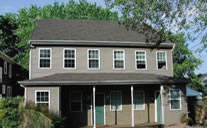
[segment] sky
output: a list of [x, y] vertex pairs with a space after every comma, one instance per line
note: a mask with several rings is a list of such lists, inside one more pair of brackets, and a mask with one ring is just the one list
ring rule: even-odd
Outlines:
[[[48, 4], [52, 4], [56, 1], [60, 2], [60, 3], [64, 2], [65, 3], [69, 0], [0, 0], [0, 14], [8, 13], [9, 12], [13, 13], [17, 13], [19, 9], [26, 7], [28, 7], [32, 4], [40, 6], [43, 6]], [[193, 42], [189, 43], [189, 47], [194, 53], [197, 58], [200, 58], [203, 62], [203, 63], [196, 71], [197, 74], [202, 73], [207, 73], [207, 51], [201, 53], [197, 53], [195, 52], [199, 44], [199, 39]], [[88, 2], [93, 3], [95, 3], [100, 6], [105, 7], [105, 5], [104, 0], [88, 0]], [[74, 0], [77, 1], [79, 0]]]

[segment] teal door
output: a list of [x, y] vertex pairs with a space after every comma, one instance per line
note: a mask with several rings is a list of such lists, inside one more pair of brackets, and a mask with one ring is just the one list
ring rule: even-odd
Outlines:
[[162, 111], [161, 101], [161, 97], [160, 92], [156, 92], [156, 107], [157, 111], [156, 109], [157, 113], [157, 122], [160, 122], [161, 124], [162, 118], [162, 113], [161, 109]]
[[95, 104], [96, 102], [96, 124], [104, 124], [104, 94], [96, 94], [96, 98], [95, 96], [96, 100]]

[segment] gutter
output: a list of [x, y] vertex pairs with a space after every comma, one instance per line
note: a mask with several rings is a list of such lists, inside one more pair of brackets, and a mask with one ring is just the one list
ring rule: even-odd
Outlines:
[[[81, 40], [29, 40], [29, 44], [34, 45], [46, 45], [50, 46], [52, 45], [59, 46], [63, 45], [63, 46], [67, 45], [74, 46], [104, 46], [113, 47], [111, 46], [120, 47], [142, 47], [149, 48], [154, 47], [158, 44], [150, 42], [149, 43], [143, 42], [139, 42], [123, 41], [97, 41]], [[162, 48], [173, 48], [174, 44], [172, 43], [161, 43], [159, 47]]]

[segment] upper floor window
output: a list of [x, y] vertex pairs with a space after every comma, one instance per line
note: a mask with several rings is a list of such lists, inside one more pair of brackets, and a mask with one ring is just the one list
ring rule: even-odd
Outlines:
[[170, 89], [170, 99], [169, 97], [170, 103], [170, 110], [181, 110], [181, 90], [179, 89]]
[[144, 51], [136, 51], [136, 69], [146, 69], [146, 52]]
[[51, 68], [51, 48], [40, 48], [39, 51], [39, 68]]
[[76, 68], [76, 49], [68, 48], [66, 49], [64, 49], [64, 68], [67, 68], [72, 69]]
[[8, 62], [4, 61], [4, 74], [7, 74], [7, 63]]
[[167, 63], [166, 52], [159, 52], [161, 51], [157, 52], [157, 69], [165, 69], [166, 71], [167, 67]]
[[35, 93], [36, 93], [35, 96], [35, 101], [36, 105], [41, 106], [45, 106], [49, 107], [50, 97], [50, 91], [48, 90], [36, 90]]
[[9, 64], [9, 78], [12, 78], [12, 64]]
[[99, 69], [100, 67], [100, 53], [98, 49], [89, 49], [88, 52], [88, 68], [91, 69]]
[[113, 68], [116, 69], [124, 69], [125, 67], [125, 55], [124, 50], [114, 50], [113, 53], [113, 62], [114, 60], [113, 64]]

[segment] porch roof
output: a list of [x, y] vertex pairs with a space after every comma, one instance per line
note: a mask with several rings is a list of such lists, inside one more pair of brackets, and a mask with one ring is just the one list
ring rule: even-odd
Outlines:
[[154, 74], [134, 73], [63, 73], [61, 74], [56, 74], [39, 78], [32, 79], [23, 81], [19, 81], [19, 83], [23, 86], [29, 86], [48, 85], [48, 86], [55, 85], [126, 85], [147, 84], [177, 84], [175, 83], [183, 84], [188, 82], [188, 80], [186, 79], [180, 79], [172, 77], [159, 75]]

